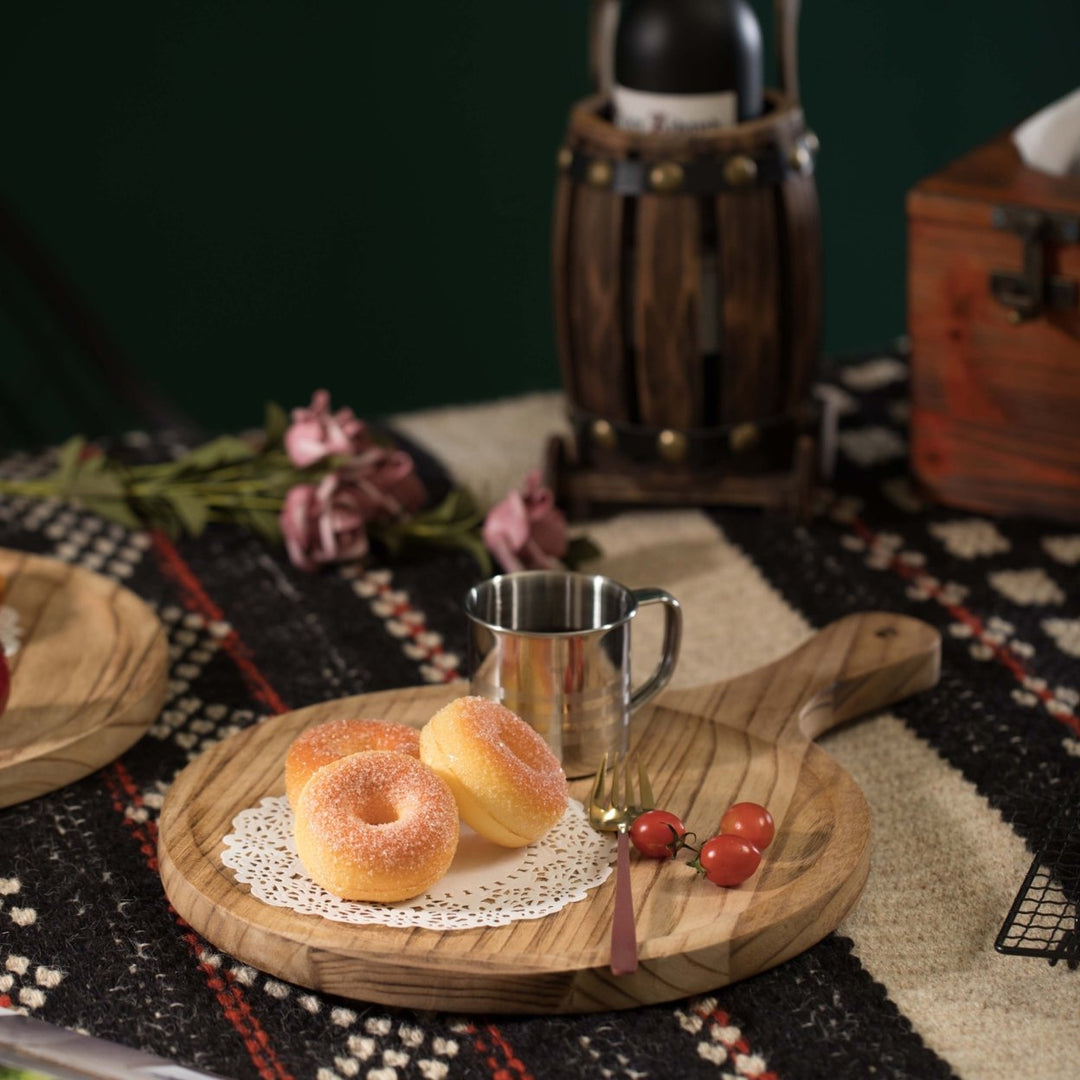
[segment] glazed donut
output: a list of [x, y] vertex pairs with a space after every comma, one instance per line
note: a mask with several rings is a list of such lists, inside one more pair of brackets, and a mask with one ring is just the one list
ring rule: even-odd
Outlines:
[[540, 838], [564, 815], [568, 801], [567, 780], [559, 762], [540, 735], [508, 708], [485, 698], [470, 696], [457, 699], [436, 713], [420, 732], [420, 759], [447, 782], [455, 797], [462, 819], [478, 833], [504, 847], [520, 847]]
[[305, 730], [291, 744], [287, 753], [285, 768], [286, 794], [290, 805], [295, 810], [301, 789], [319, 768], [337, 759], [359, 751], [379, 750], [403, 752], [419, 758], [419, 733], [417, 729], [401, 724], [372, 719], [342, 718], [323, 723]]
[[447, 873], [456, 851], [460, 828], [457, 806], [448, 785], [416, 758], [398, 751], [364, 751], [338, 759], [320, 768], [301, 791], [295, 813], [295, 840], [299, 858], [312, 880], [341, 899], [389, 902], [406, 899], [423, 893]]

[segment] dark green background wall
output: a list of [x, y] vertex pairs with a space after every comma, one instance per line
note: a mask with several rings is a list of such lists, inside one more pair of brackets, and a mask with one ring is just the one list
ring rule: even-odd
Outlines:
[[[3, 134], [0, 191], [65, 268], [137, 366], [210, 428], [257, 422], [264, 398], [299, 404], [320, 384], [365, 415], [557, 386], [548, 289], [549, 218], [554, 156], [569, 105], [586, 91], [587, 0], [470, 0], [404, 3], [256, 0], [86, 4], [83, 0], [26, 0], [5, 6], [0, 94]], [[1080, 83], [1080, 5], [1074, 0], [804, 0], [801, 39], [803, 95], [808, 118], [822, 138], [819, 178], [826, 242], [826, 347], [841, 352], [877, 347], [904, 329], [904, 193], [914, 181]], [[0, 335], [7, 377], [18, 385], [20, 343], [8, 327]]]

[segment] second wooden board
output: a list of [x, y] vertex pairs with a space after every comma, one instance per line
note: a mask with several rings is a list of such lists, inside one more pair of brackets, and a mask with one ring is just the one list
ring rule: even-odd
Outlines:
[[[667, 693], [635, 720], [635, 740], [653, 779], [657, 803], [679, 814], [690, 828], [706, 836], [732, 802], [749, 799], [769, 806], [778, 832], [758, 871], [741, 888], [719, 889], [680, 865], [639, 858], [632, 868], [641, 965], [635, 974], [616, 978], [609, 971], [609, 940], [614, 894], [613, 879], [552, 916], [498, 928], [442, 932], [341, 924], [261, 903], [221, 863], [222, 842], [236, 813], [284, 790], [283, 763], [289, 744], [303, 728], [342, 716], [372, 716], [422, 726], [439, 706], [464, 691], [462, 685], [403, 689], [329, 702], [271, 719], [232, 736], [187, 766], [168, 793], [160, 820], [159, 859], [166, 892], [179, 913], [215, 946], [278, 977], [326, 992], [393, 1005], [440, 1010], [537, 1013], [591, 1012], [670, 1000], [715, 988], [768, 968], [807, 948], [833, 929], [855, 902], [868, 875], [871, 819], [857, 783], [811, 740], [832, 726], [931, 686], [938, 678], [940, 641], [935, 629], [904, 616], [875, 613], [848, 617], [828, 627], [779, 663], [716, 685]], [[571, 786], [577, 798], [587, 799], [588, 780]]]
[[3, 603], [15, 611], [21, 631], [21, 646], [11, 659], [11, 694], [7, 709], [0, 717], [0, 808], [55, 790], [83, 777], [118, 757], [141, 736], [160, 711], [165, 695], [168, 663], [166, 634], [159, 620], [144, 602], [116, 581], [54, 559], [0, 548], [0, 573], [6, 581]]

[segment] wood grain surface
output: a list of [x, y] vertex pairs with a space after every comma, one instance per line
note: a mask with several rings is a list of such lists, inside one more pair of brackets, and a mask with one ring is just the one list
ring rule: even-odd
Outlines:
[[[166, 797], [160, 821], [159, 859], [165, 890], [178, 912], [214, 945], [256, 967], [301, 985], [361, 1000], [435, 1010], [537, 1013], [591, 1012], [664, 1001], [715, 988], [769, 968], [809, 947], [836, 926], [858, 898], [868, 874], [871, 824], [866, 803], [856, 783], [811, 740], [833, 726], [932, 686], [939, 675], [940, 640], [936, 630], [914, 619], [874, 612], [834, 622], [782, 661], [723, 683], [667, 693], [635, 720], [634, 742], [648, 764], [659, 804], [681, 815], [691, 829], [708, 836], [729, 804], [747, 798], [770, 806], [778, 832], [757, 873], [738, 889], [718, 889], [680, 864], [634, 859], [632, 869], [641, 965], [635, 974], [616, 979], [608, 970], [614, 879], [552, 916], [493, 929], [444, 932], [340, 924], [266, 905], [252, 897], [221, 864], [222, 841], [236, 813], [284, 790], [283, 762], [289, 743], [304, 728], [339, 716], [366, 715], [421, 725], [464, 685], [402, 689], [328, 702], [277, 717], [232, 736], [203, 754], [181, 773]], [[577, 798], [587, 799], [588, 780], [571, 786]]]
[[[1080, 509], [1080, 307], [1044, 308], [1038, 316], [1013, 324], [1009, 309], [993, 295], [990, 285], [994, 272], [1019, 273], [1025, 258], [1020, 234], [993, 226], [995, 206], [1022, 207], [1080, 217], [1080, 177], [1052, 177], [1024, 167], [1009, 136], [1004, 134], [915, 186], [908, 195], [908, 327], [911, 338], [911, 463], [922, 488], [940, 502], [982, 512], [1030, 514], [1079, 521]], [[1080, 281], [1080, 245], [1062, 242], [1047, 232], [1043, 253], [1044, 273], [1074, 282]]]
[[[701, 426], [703, 419], [700, 411], [704, 401], [704, 367], [700, 345], [701, 289], [701, 210], [698, 200], [651, 194], [638, 197], [636, 215], [636, 245], [633, 316], [636, 333], [634, 369], [638, 399], [638, 419], [646, 425], [683, 430]], [[610, 415], [602, 406], [593, 410], [605, 416]]]
[[167, 639], [159, 620], [145, 603], [113, 580], [52, 559], [0, 548], [0, 573], [7, 581], [2, 603], [16, 609], [22, 629], [21, 649], [9, 659], [12, 681], [9, 705], [0, 718], [0, 806], [7, 806], [57, 789], [83, 777], [118, 757], [142, 735], [164, 704], [167, 673]]

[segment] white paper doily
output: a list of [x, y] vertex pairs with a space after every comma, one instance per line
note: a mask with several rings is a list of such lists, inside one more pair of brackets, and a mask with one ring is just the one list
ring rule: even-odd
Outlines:
[[9, 605], [0, 605], [0, 647], [6, 656], [13, 656], [20, 649], [22, 630], [17, 611]]
[[292, 812], [284, 795], [264, 798], [258, 806], [241, 811], [234, 819], [220, 859], [256, 898], [268, 904], [345, 923], [445, 930], [503, 926], [516, 921], [545, 917], [585, 897], [588, 891], [608, 879], [616, 850], [615, 837], [592, 830], [582, 804], [571, 799], [565, 816], [539, 841], [524, 848], [504, 849], [480, 837], [464, 825], [455, 859], [447, 875], [426, 894], [393, 904], [342, 900], [330, 894], [308, 878], [294, 848]]

